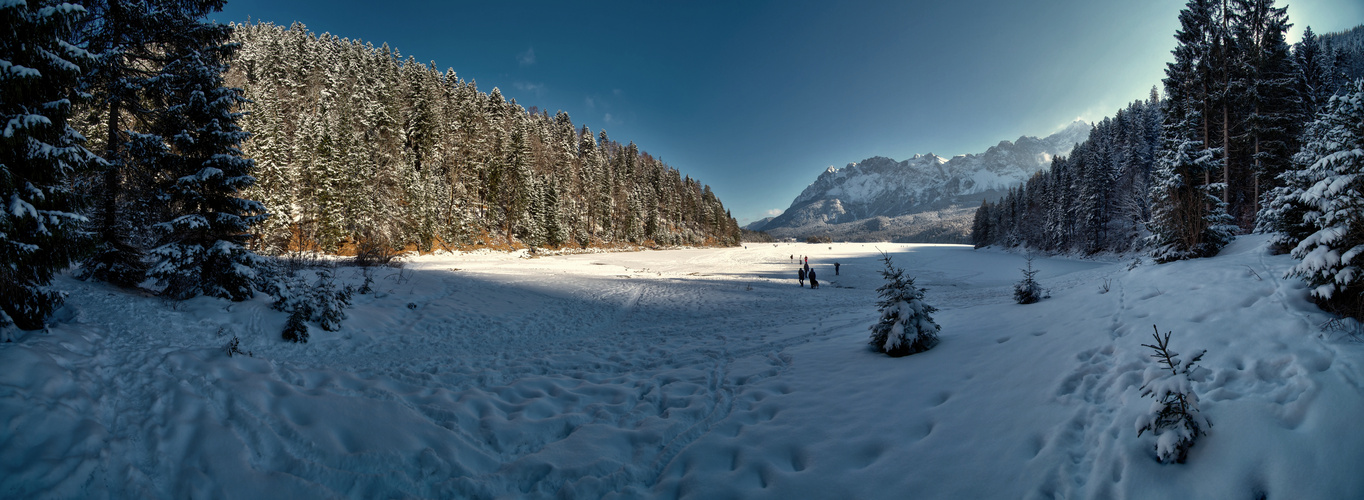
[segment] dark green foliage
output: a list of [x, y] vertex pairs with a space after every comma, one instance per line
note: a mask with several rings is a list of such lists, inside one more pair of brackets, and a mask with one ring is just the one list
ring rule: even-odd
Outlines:
[[1277, 232], [1276, 242], [1302, 261], [1288, 273], [1302, 278], [1308, 283], [1313, 297], [1322, 308], [1334, 313], [1364, 320], [1364, 274], [1359, 263], [1360, 250], [1364, 248], [1364, 80], [1359, 80], [1345, 92], [1333, 97], [1307, 128], [1304, 147], [1295, 158], [1295, 168], [1280, 175], [1283, 185], [1271, 192], [1264, 211], [1267, 229]]
[[1076, 146], [1068, 156], [1059, 156], [1053, 160], [1050, 169], [1036, 173], [1022, 185], [1012, 188], [998, 201], [985, 200], [976, 211], [972, 222], [971, 243], [978, 248], [991, 245], [1020, 246], [1036, 251], [1066, 253], [1128, 252], [1138, 247], [1150, 214], [1149, 192], [1161, 128], [1161, 101], [1153, 89], [1150, 99], [1135, 102], [1095, 125], [1087, 140]]
[[[1004, 199], [982, 205], [973, 224], [973, 244], [1019, 246], [1050, 252], [1132, 251], [1146, 246], [1158, 262], [1213, 256], [1237, 234], [1263, 225], [1263, 195], [1282, 185], [1280, 173], [1291, 167], [1291, 157], [1299, 148], [1299, 134], [1311, 111], [1320, 107], [1331, 88], [1322, 51], [1310, 31], [1295, 53], [1283, 39], [1290, 25], [1285, 8], [1270, 0], [1189, 0], [1180, 14], [1173, 60], [1167, 65], [1163, 99], [1153, 98], [1128, 108], [1099, 124], [1086, 142], [1021, 187], [1012, 189]], [[1286, 214], [1294, 220], [1303, 214]]]
[[309, 337], [308, 329], [305, 318], [306, 314], [303, 310], [296, 310], [289, 315], [284, 329], [281, 335], [283, 339], [298, 343], [306, 343]]
[[258, 285], [261, 289], [275, 298], [274, 309], [290, 313], [289, 319], [284, 331], [284, 338], [301, 342], [306, 341], [307, 335], [306, 321], [316, 322], [325, 331], [336, 331], [340, 329], [341, 321], [346, 318], [345, 308], [351, 305], [351, 300], [355, 291], [351, 286], [339, 286], [335, 283], [333, 270], [323, 267], [316, 272], [317, 279], [310, 284], [301, 276], [274, 269], [266, 279], [258, 280]]
[[1038, 302], [1042, 299], [1042, 288], [1034, 278], [1038, 271], [1032, 268], [1032, 263], [1033, 259], [1030, 255], [1027, 259], [1027, 267], [1021, 270], [1024, 275], [1024, 279], [1014, 285], [1014, 298], [1018, 304], [1030, 304]]
[[905, 275], [903, 269], [895, 267], [889, 255], [883, 253], [885, 268], [880, 272], [887, 282], [877, 289], [881, 299], [877, 304], [882, 316], [878, 322], [870, 327], [872, 333], [869, 344], [875, 350], [896, 358], [925, 351], [936, 345], [940, 328], [929, 315], [937, 310], [923, 302], [924, 290], [916, 287], [913, 278]]
[[81, 279], [93, 279], [127, 288], [136, 287], [145, 280], [148, 266], [142, 259], [144, 251], [139, 247], [128, 242], [128, 236], [112, 236], [100, 242], [94, 253], [74, 275]]
[[73, 23], [83, 12], [79, 6], [39, 0], [23, 3], [7, 2], [0, 6], [0, 25], [6, 26], [7, 33], [0, 37], [0, 159], [0, 196], [5, 210], [0, 210], [0, 328], [13, 324], [22, 329], [38, 329], [63, 300], [60, 293], [45, 289], [55, 274], [89, 251], [89, 236], [80, 230], [82, 202], [70, 189], [70, 180], [97, 160], [82, 145], [83, 139], [68, 124], [74, 99], [78, 99], [78, 79], [91, 60], [86, 52], [70, 44]]
[[231, 29], [219, 24], [195, 23], [185, 28], [186, 45], [171, 48], [153, 88], [166, 107], [150, 129], [168, 142], [156, 161], [163, 172], [158, 199], [164, 204], [167, 220], [156, 225], [160, 245], [151, 252], [157, 260], [149, 273], [165, 286], [164, 294], [174, 298], [187, 298], [201, 294], [239, 301], [251, 298], [256, 271], [264, 263], [245, 247], [250, 228], [264, 219], [264, 207], [255, 201], [239, 198], [238, 193], [254, 184], [252, 161], [242, 157], [238, 145], [249, 135], [236, 124], [242, 114], [234, 110], [244, 102], [239, 89], [224, 87], [223, 74], [227, 69], [225, 62], [237, 47], [226, 43]]

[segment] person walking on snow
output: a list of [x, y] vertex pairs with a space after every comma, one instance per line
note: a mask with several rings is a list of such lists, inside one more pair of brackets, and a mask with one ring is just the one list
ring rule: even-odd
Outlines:
[[798, 280], [801, 287], [804, 287], [804, 281], [806, 274], [804, 269], [802, 268], [798, 268]]
[[836, 276], [839, 275], [839, 270], [840, 264], [837, 262], [835, 262], [834, 265]]
[[808, 277], [810, 281], [811, 285], [811, 289], [816, 289], [819, 287], [818, 282], [816, 279], [816, 274], [813, 269], [808, 272]]

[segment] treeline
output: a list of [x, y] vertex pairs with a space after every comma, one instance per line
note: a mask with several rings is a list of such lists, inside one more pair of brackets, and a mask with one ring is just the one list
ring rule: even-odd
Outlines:
[[450, 71], [402, 58], [396, 50], [325, 34], [316, 36], [301, 25], [234, 24], [233, 40], [242, 44], [228, 75], [228, 82], [245, 90], [244, 125], [254, 136], [243, 145], [243, 154], [256, 160], [256, 184], [245, 193], [264, 204], [272, 217], [254, 228], [260, 250], [271, 253], [294, 249], [347, 251], [351, 246], [426, 249], [472, 245], [578, 246], [623, 244], [736, 245], [740, 239], [739, 226], [708, 187], [684, 175], [630, 143], [623, 145], [608, 138], [606, 132], [577, 128], [566, 113], [549, 114], [505, 99], [497, 88], [486, 94]]
[[1364, 27], [1319, 38], [1308, 28], [1300, 42], [1290, 47], [1284, 37], [1290, 24], [1285, 10], [1269, 0], [1190, 0], [1182, 11], [1173, 62], [1167, 64], [1164, 99], [1135, 104], [1100, 125], [1069, 157], [1055, 159], [1050, 171], [1040, 173], [996, 203], [984, 203], [977, 212], [972, 231], [975, 245], [1021, 245], [1048, 252], [1121, 252], [1144, 248], [1159, 262], [1215, 255], [1237, 234], [1253, 231], [1273, 232], [1276, 246], [1302, 261], [1291, 272], [1307, 281], [1317, 302], [1328, 310], [1364, 320], [1364, 273], [1357, 262], [1364, 249], [1364, 78]]
[[1154, 88], [1149, 100], [1136, 102], [1096, 125], [1085, 142], [1078, 144], [1068, 156], [1055, 158], [1049, 170], [1039, 171], [1022, 185], [1012, 188], [997, 202], [984, 201], [972, 221], [971, 240], [976, 247], [992, 245], [1021, 246], [1048, 252], [1127, 252], [1138, 245], [1151, 211], [1148, 192], [1151, 186], [1154, 157], [1161, 138], [1161, 102]]
[[1314, 48], [1322, 58], [1320, 64], [1326, 68], [1325, 74], [1329, 80], [1328, 85], [1337, 89], [1347, 86], [1350, 82], [1364, 77], [1364, 24], [1341, 32], [1316, 35], [1305, 33], [1305, 37], [1296, 49], [1301, 49], [1310, 43], [1318, 46]]
[[1235, 234], [1254, 230], [1267, 193], [1284, 184], [1281, 175], [1292, 167], [1292, 156], [1301, 149], [1303, 128], [1324, 108], [1331, 96], [1344, 91], [1364, 67], [1357, 68], [1364, 50], [1364, 28], [1318, 38], [1308, 28], [1301, 42], [1292, 47], [1283, 39], [1290, 24], [1285, 10], [1269, 0], [1190, 0], [1181, 14], [1174, 61], [1168, 64], [1164, 82], [1165, 98], [1136, 103], [1097, 126], [1090, 139], [999, 201], [984, 203], [974, 219], [972, 241], [977, 245], [1022, 245], [1049, 252], [1124, 252], [1147, 247], [1160, 262], [1214, 254]]
[[75, 275], [132, 287], [154, 278], [164, 296], [177, 300], [204, 294], [239, 300], [252, 297], [263, 261], [245, 246], [249, 227], [264, 218], [264, 207], [238, 194], [252, 184], [251, 163], [236, 146], [248, 135], [238, 125], [241, 92], [223, 85], [223, 74], [236, 46], [228, 42], [230, 29], [205, 18], [222, 7], [222, 0], [88, 0], [74, 3], [45, 0], [0, 3], [0, 21], [11, 31], [0, 43], [0, 123], [6, 124], [0, 139], [0, 195], [8, 208], [0, 213], [0, 336], [11, 323], [23, 329], [39, 328], [62, 301], [63, 292], [48, 288], [53, 274], [80, 262]]

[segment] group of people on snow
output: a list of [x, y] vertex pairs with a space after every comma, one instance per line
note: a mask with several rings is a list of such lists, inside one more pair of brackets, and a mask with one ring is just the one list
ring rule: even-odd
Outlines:
[[[799, 267], [797, 272], [799, 285], [804, 288], [804, 283], [807, 277], [810, 282], [810, 288], [815, 289], [819, 288], [819, 284], [815, 270], [810, 267], [808, 260], [808, 256], [802, 256], [802, 267]], [[835, 274], [838, 275], [840, 266], [839, 262], [834, 262]], [[790, 257], [794, 260], [794, 254]]]

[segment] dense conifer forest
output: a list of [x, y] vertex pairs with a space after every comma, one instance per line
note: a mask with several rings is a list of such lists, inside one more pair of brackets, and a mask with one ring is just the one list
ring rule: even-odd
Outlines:
[[389, 48], [308, 32], [303, 26], [225, 25], [207, 20], [225, 4], [222, 0], [92, 0], [74, 3], [35, 0], [0, 3], [0, 16], [13, 34], [0, 42], [0, 167], [0, 194], [8, 203], [0, 218], [0, 327], [40, 328], [62, 301], [62, 293], [46, 288], [55, 273], [73, 267], [76, 276], [128, 287], [149, 287], [174, 300], [206, 295], [244, 301], [258, 291], [282, 290], [281, 275], [264, 256], [304, 250], [388, 258], [398, 251], [480, 247], [507, 248], [739, 244], [741, 230], [711, 189], [636, 147], [575, 125], [563, 111], [552, 115], [505, 99], [496, 88], [486, 94], [448, 70], [443, 73]]
[[1279, 248], [1304, 261], [1295, 272], [1314, 286], [1313, 296], [1326, 308], [1364, 318], [1364, 277], [1356, 260], [1364, 250], [1364, 203], [1359, 200], [1363, 144], [1358, 107], [1364, 82], [1364, 27], [1318, 37], [1309, 27], [1300, 41], [1292, 46], [1285, 39], [1290, 23], [1285, 9], [1268, 0], [1191, 0], [1182, 11], [1173, 62], [1167, 64], [1163, 98], [1154, 88], [1148, 101], [1134, 103], [1096, 126], [1088, 140], [997, 202], [983, 202], [973, 221], [972, 241], [977, 247], [991, 245], [1020, 246], [1042, 251], [1081, 253], [1147, 251], [1159, 262], [1214, 255], [1237, 234], [1274, 231]]
[[307, 31], [303, 25], [234, 25], [233, 41], [242, 45], [227, 76], [229, 84], [244, 89], [246, 116], [241, 123], [255, 135], [243, 144], [243, 155], [255, 159], [257, 182], [245, 195], [263, 203], [272, 216], [255, 229], [264, 252], [310, 247], [333, 253], [353, 245], [378, 245], [427, 251], [437, 248], [499, 245], [547, 247], [631, 244], [640, 245], [736, 245], [740, 239], [737, 224], [710, 189], [635, 146], [610, 140], [606, 132], [577, 127], [565, 112], [550, 114], [505, 98], [497, 88], [484, 92], [452, 71], [402, 58], [396, 49]]

